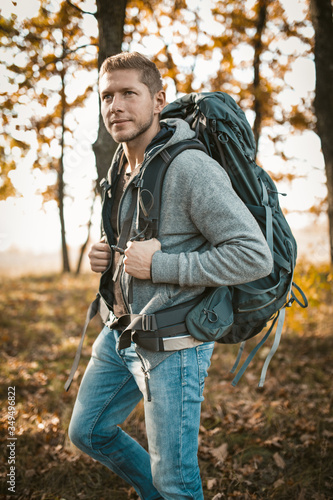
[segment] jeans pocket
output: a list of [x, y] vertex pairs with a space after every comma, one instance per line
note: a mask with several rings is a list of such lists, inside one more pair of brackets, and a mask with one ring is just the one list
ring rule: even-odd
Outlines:
[[200, 345], [196, 348], [198, 366], [199, 384], [200, 397], [204, 398], [203, 397], [204, 385], [205, 379], [208, 374], [208, 369], [211, 363], [211, 358], [213, 351], [215, 343], [213, 342], [208, 342]]

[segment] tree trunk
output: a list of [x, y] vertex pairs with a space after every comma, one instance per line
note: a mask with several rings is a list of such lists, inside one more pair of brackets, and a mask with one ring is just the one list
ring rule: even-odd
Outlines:
[[262, 36], [266, 26], [267, 8], [268, 0], [259, 0], [258, 8], [259, 8], [257, 20], [256, 32], [254, 40], [254, 64], [253, 62], [254, 72], [253, 90], [254, 96], [254, 104], [253, 109], [255, 113], [255, 119], [253, 129], [256, 147], [256, 153], [258, 150], [262, 124], [262, 107], [261, 98], [262, 100], [260, 85], [260, 58], [264, 47], [263, 46]]
[[314, 103], [317, 120], [317, 132], [321, 140], [322, 150], [325, 162], [326, 180], [328, 195], [328, 210], [331, 264], [333, 265], [333, 142], [332, 138], [333, 122], [333, 33], [332, 10], [331, 0], [310, 0], [310, 12], [315, 33], [315, 45], [314, 52], [315, 56], [316, 78], [316, 94]]
[[[127, 0], [118, 0], [114, 2], [107, 0], [96, 0], [97, 10], [96, 17], [98, 22], [99, 36], [99, 44], [98, 69], [107, 57], [120, 53], [122, 44], [126, 9]], [[97, 185], [100, 192], [100, 182], [106, 175], [110, 165], [112, 158], [117, 146], [105, 128], [102, 118], [100, 113], [99, 120], [99, 129], [97, 139], [93, 146], [93, 150], [96, 158], [96, 166], [98, 178]]]
[[63, 269], [63, 273], [70, 272], [70, 266], [67, 246], [66, 239], [65, 220], [64, 213], [64, 165], [63, 166], [64, 150], [65, 116], [66, 110], [65, 81], [65, 71], [64, 66], [61, 72], [61, 127], [62, 127], [60, 144], [61, 150], [61, 155], [59, 159], [58, 176], [58, 193], [59, 213], [61, 229], [62, 255]]
[[92, 224], [92, 223], [91, 219], [88, 223], [87, 230], [87, 237], [85, 241], [82, 245], [80, 249], [79, 257], [75, 274], [78, 275], [80, 274], [84, 254], [90, 239], [90, 232]]
[[85, 241], [81, 247], [78, 261], [76, 271], [76, 275], [79, 275], [80, 272], [84, 254], [90, 239], [90, 233], [92, 224], [92, 220], [95, 202], [97, 193], [97, 188], [95, 184], [94, 191], [94, 195], [92, 201], [91, 207], [90, 216], [87, 226], [87, 236]]

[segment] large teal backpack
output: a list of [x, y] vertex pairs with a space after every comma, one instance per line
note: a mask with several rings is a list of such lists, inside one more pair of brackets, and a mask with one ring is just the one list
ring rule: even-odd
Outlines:
[[[202, 340], [215, 340], [221, 343], [231, 344], [242, 342], [237, 360], [231, 372], [235, 372], [244, 348], [245, 341], [258, 334], [271, 322], [268, 331], [250, 354], [233, 381], [233, 386], [237, 383], [255, 354], [267, 339], [276, 325], [275, 340], [263, 368], [259, 386], [263, 385], [268, 365], [279, 344], [286, 310], [295, 300], [302, 307], [308, 307], [306, 297], [293, 281], [297, 252], [296, 242], [280, 207], [278, 198], [279, 194], [269, 174], [255, 163], [255, 144], [252, 131], [243, 111], [228, 94], [221, 92], [213, 93], [191, 93], [171, 103], [163, 110], [161, 118], [181, 118], [187, 121], [196, 132], [196, 136], [205, 147], [209, 155], [221, 164], [229, 176], [235, 191], [255, 217], [266, 239], [274, 260], [274, 268], [269, 276], [250, 283], [232, 287], [221, 287], [209, 290], [201, 303], [188, 313], [187, 322], [190, 333], [195, 337]], [[303, 303], [296, 297], [293, 287], [299, 291], [303, 299]], [[211, 338], [208, 332], [212, 332]]]

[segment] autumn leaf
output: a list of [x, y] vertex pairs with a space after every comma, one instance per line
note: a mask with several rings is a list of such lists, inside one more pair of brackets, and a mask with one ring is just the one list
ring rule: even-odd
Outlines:
[[286, 466], [285, 462], [281, 456], [277, 451], [275, 454], [274, 452], [273, 458], [276, 464], [280, 469], [284, 469]]
[[223, 443], [217, 448], [215, 448], [211, 450], [212, 455], [216, 458], [217, 461], [223, 463], [227, 457], [228, 455], [228, 445], [227, 443]]
[[213, 489], [217, 484], [217, 479], [215, 478], [211, 479], [208, 479], [207, 482], [207, 488], [209, 491]]

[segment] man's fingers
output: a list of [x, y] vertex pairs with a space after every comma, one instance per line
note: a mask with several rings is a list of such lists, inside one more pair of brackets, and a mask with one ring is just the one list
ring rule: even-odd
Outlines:
[[105, 243], [100, 242], [95, 244], [91, 247], [90, 253], [103, 252], [110, 254], [111, 252], [109, 245]]
[[90, 261], [91, 269], [95, 272], [102, 272], [106, 270], [109, 264], [109, 260], [92, 260]]
[[127, 246], [125, 250], [125, 254], [130, 252], [129, 251], [132, 249], [147, 249], [147, 251], [155, 251], [161, 249], [161, 243], [155, 238], [151, 238], [153, 239], [145, 240], [141, 240], [129, 241], [127, 242]]
[[91, 268], [93, 272], [104, 272], [107, 268], [107, 266], [103, 266], [97, 265], [99, 266], [92, 266], [92, 268]]
[[108, 245], [106, 244], [97, 244], [92, 246], [88, 255], [88, 256], [91, 260], [94, 259], [110, 259], [111, 251]]
[[126, 250], [125, 249], [124, 266], [125, 272], [126, 272], [136, 278], [143, 279], [151, 279], [151, 270], [152, 256], [156, 251], [161, 249], [161, 245], [159, 241], [154, 238], [154, 239], [142, 241], [136, 241], [128, 242]]
[[92, 270], [96, 272], [99, 271], [104, 271], [109, 266], [110, 260], [91, 260], [90, 258], [90, 266]]
[[110, 260], [110, 253], [106, 252], [99, 252], [97, 253], [92, 253], [90, 256], [92, 260]]
[[103, 242], [98, 242], [92, 246], [88, 255], [90, 262], [91, 269], [95, 272], [102, 272], [106, 270], [109, 264], [111, 257], [111, 252], [110, 248], [108, 244]]

